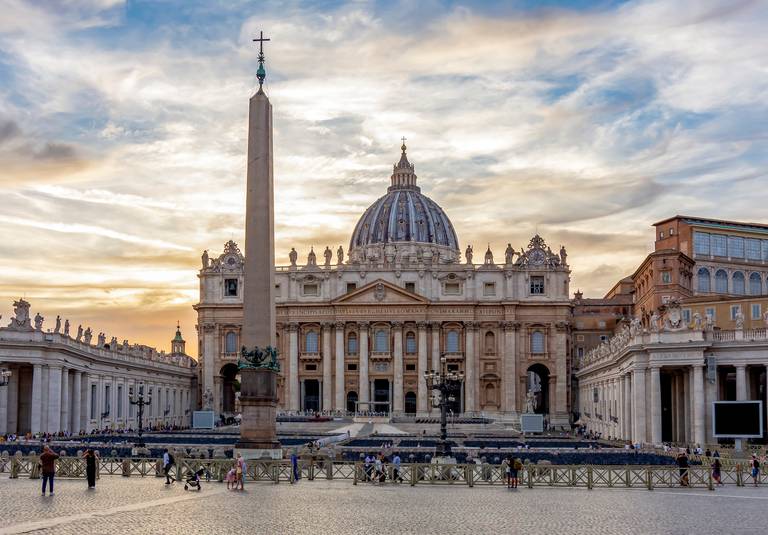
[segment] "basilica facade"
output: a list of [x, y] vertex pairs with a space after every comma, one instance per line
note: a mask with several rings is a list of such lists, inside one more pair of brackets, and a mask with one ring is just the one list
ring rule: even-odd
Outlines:
[[[516, 250], [509, 244], [502, 258], [495, 258], [489, 248], [477, 264], [471, 246], [466, 246], [462, 260], [459, 240], [449, 218], [439, 205], [422, 193], [403, 144], [399, 162], [394, 165], [388, 190], [363, 213], [352, 234], [348, 251], [326, 249], [319, 256], [311, 249], [301, 263], [294, 248], [289, 254], [290, 265], [275, 267], [276, 331], [281, 368], [279, 407], [285, 411], [316, 411], [337, 413], [372, 410], [396, 415], [428, 415], [435, 410], [423, 376], [425, 371], [441, 369], [464, 372], [463, 392], [453, 403], [452, 412], [465, 415], [485, 415], [514, 421], [526, 407], [526, 394], [532, 392], [535, 411], [546, 415], [551, 426], [568, 425], [570, 406], [570, 334], [569, 270], [565, 248], [555, 252], [536, 234], [526, 247]], [[198, 304], [199, 374], [201, 396], [210, 390], [216, 414], [234, 413], [243, 311], [242, 295], [245, 259], [236, 243], [229, 241], [220, 255], [203, 254]]]

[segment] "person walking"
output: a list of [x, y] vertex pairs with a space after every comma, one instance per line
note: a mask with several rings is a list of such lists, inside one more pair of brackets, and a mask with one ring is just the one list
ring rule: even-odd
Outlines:
[[291, 466], [293, 477], [291, 483], [295, 483], [299, 481], [300, 477], [300, 472], [299, 468], [297, 451], [294, 449], [291, 454]]
[[398, 482], [402, 482], [403, 480], [400, 474], [401, 463], [401, 459], [398, 453], [395, 453], [392, 460], [393, 468], [393, 481]]
[[384, 480], [383, 471], [382, 456], [380, 455], [375, 458], [374, 464], [375, 468], [374, 483], [378, 482], [383, 484]]
[[511, 459], [507, 457], [503, 459], [502, 464], [502, 468], [505, 475], [506, 480], [508, 489], [512, 488]]
[[512, 488], [518, 488], [520, 470], [524, 469], [523, 468], [523, 464], [520, 458], [515, 458], [513, 461], [511, 473], [512, 477]]
[[723, 484], [721, 480], [721, 470], [722, 466], [721, 462], [719, 458], [715, 458], [712, 464], [712, 475], [713, 479], [718, 485], [722, 486]]
[[41, 465], [42, 481], [42, 495], [45, 496], [46, 492], [46, 485], [49, 481], [50, 492], [50, 496], [54, 496], [54, 486], [55, 462], [59, 457], [59, 455], [53, 452], [49, 446], [45, 445], [39, 460]]
[[172, 467], [175, 463], [175, 459], [166, 447], [163, 454], [163, 471], [165, 475], [166, 479], [166, 485], [170, 485], [173, 481], [170, 475], [170, 471]]
[[760, 463], [756, 456], [753, 453], [750, 463], [751, 470], [751, 474], [753, 481], [754, 486], [757, 486], [759, 482], [760, 467]]
[[236, 466], [236, 479], [235, 488], [240, 490], [244, 490], [244, 480], [246, 472], [246, 465], [245, 461], [240, 453], [237, 453]]
[[688, 474], [689, 464], [688, 457], [685, 452], [681, 452], [677, 457], [676, 462], [678, 466], [679, 470], [679, 481], [681, 486], [689, 486], [689, 479]]
[[94, 489], [95, 487], [96, 476], [98, 460], [98, 455], [93, 449], [89, 448], [84, 452], [82, 457], [85, 461], [86, 467], [86, 472], [88, 487], [90, 489]]

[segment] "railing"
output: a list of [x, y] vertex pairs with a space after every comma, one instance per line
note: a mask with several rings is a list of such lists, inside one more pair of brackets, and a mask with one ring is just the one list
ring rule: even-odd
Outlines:
[[[681, 469], [675, 466], [646, 466], [636, 465], [614, 466], [590, 465], [528, 465], [518, 472], [518, 485], [526, 487], [627, 488], [669, 488], [681, 486], [682, 476], [687, 476], [687, 487], [715, 489], [716, 483], [710, 466], [704, 465]], [[354, 485], [381, 481], [372, 466], [361, 463], [335, 462], [321, 458], [299, 460], [296, 474], [288, 460], [250, 460], [246, 462], [245, 481], [278, 483], [293, 482], [296, 475], [305, 480], [352, 480]], [[384, 465], [384, 482], [417, 485], [445, 485], [490, 486], [507, 484], [504, 466], [487, 464], [459, 464], [453, 465], [414, 463], [401, 465], [397, 476], [393, 464]], [[163, 477], [162, 460], [142, 458], [135, 459], [102, 458], [98, 464], [98, 475], [112, 475], [148, 477]], [[171, 473], [179, 481], [199, 470], [203, 470], [203, 480], [223, 482], [235, 462], [231, 459], [186, 459], [178, 459]], [[0, 473], [9, 473], [11, 479], [23, 477], [35, 479], [41, 477], [38, 456], [0, 458]], [[721, 484], [744, 486], [754, 484], [750, 470], [740, 463], [721, 467]], [[85, 478], [85, 460], [75, 457], [62, 457], [57, 462], [57, 476], [65, 478]], [[768, 477], [761, 473], [758, 484], [768, 484]]]

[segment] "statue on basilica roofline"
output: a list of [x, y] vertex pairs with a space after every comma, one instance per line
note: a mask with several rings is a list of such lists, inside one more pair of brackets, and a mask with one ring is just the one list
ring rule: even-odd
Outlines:
[[337, 265], [342, 265], [344, 261], [344, 251], [342, 246], [340, 245], [337, 250]]
[[293, 268], [296, 266], [297, 260], [298, 255], [295, 249], [295, 248], [292, 247], [290, 253], [289, 251], [289, 256], [290, 264]]
[[505, 251], [505, 264], [509, 265], [513, 264], [514, 255], [515, 253], [514, 249], [511, 245], [509, 242]]
[[490, 244], [488, 244], [487, 250], [485, 253], [484, 260], [484, 264], [487, 265], [493, 265], [494, 263], [493, 258], [493, 254], [490, 248]]
[[560, 262], [562, 266], [566, 266], [567, 264], [567, 253], [565, 248], [562, 244], [560, 250], [559, 256], [560, 254]]
[[465, 256], [467, 265], [468, 264], [472, 264], [473, 254], [473, 252], [472, 245], [468, 245], [465, 251]]
[[38, 312], [35, 317], [34, 320], [35, 330], [41, 331], [44, 320], [43, 316]]
[[329, 246], [326, 246], [326, 248], [323, 254], [325, 263], [324, 262], [325, 267], [330, 267], [333, 254]]
[[57, 315], [55, 324], [54, 333], [59, 333], [61, 329], [61, 320], [60, 315]]
[[312, 246], [311, 249], [308, 255], [307, 262], [307, 266], [316, 266], [316, 255], [314, 251]]

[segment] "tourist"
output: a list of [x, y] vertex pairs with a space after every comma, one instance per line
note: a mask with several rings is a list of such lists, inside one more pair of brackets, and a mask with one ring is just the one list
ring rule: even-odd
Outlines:
[[704, 454], [707, 458], [710, 458], [712, 455], [711, 449], [707, 448]]
[[400, 474], [401, 463], [401, 459], [398, 453], [395, 453], [392, 460], [393, 466], [393, 481], [398, 482], [403, 482], [402, 478]]
[[507, 484], [507, 488], [510, 489], [511, 487], [511, 480], [512, 476], [511, 472], [512, 466], [511, 459], [507, 457], [503, 459], [501, 467], [506, 478]]
[[755, 454], [753, 454], [750, 463], [751, 470], [751, 474], [753, 481], [754, 486], [757, 486], [759, 482], [760, 463]]
[[235, 489], [244, 490], [244, 482], [246, 471], [246, 465], [245, 461], [240, 453], [238, 451], [235, 468], [236, 480], [235, 485]]
[[383, 483], [384, 481], [383, 468], [382, 459], [382, 455], [380, 455], [375, 458], [374, 463], [375, 468], [374, 479], [374, 483], [378, 482]]
[[291, 483], [297, 482], [300, 478], [300, 472], [298, 462], [298, 457], [296, 449], [293, 449], [291, 455], [292, 479]]
[[681, 486], [689, 486], [689, 478], [688, 474], [689, 464], [687, 453], [682, 452], [677, 456], [676, 460], [679, 470], [679, 480]]
[[175, 463], [175, 459], [166, 447], [164, 450], [162, 462], [163, 466], [163, 471], [165, 475], [166, 479], [165, 485], [170, 485], [173, 481], [170, 476], [170, 471], [172, 467]]
[[373, 466], [373, 458], [367, 453], [364, 459], [364, 463], [365, 481], [371, 481], [371, 473]]
[[47, 482], [50, 482], [50, 496], [54, 496], [54, 484], [55, 462], [59, 457], [59, 455], [54, 453], [48, 445], [45, 445], [39, 460], [41, 466], [42, 478], [42, 495], [45, 496], [46, 492], [46, 486]]
[[236, 471], [234, 465], [228, 472], [226, 477], [227, 487], [228, 490], [235, 490], [236, 478]]
[[722, 486], [723, 484], [721, 480], [721, 470], [722, 466], [719, 458], [715, 458], [712, 464], [712, 476], [714, 480], [717, 484]]
[[523, 468], [523, 464], [520, 458], [515, 458], [513, 462], [512, 469], [511, 474], [512, 472], [512, 483], [514, 489], [518, 488], [519, 478], [519, 473]]
[[93, 449], [89, 448], [84, 452], [82, 457], [85, 461], [86, 467], [86, 472], [88, 487], [90, 489], [94, 489], [95, 487], [97, 469], [98, 461], [98, 455]]

